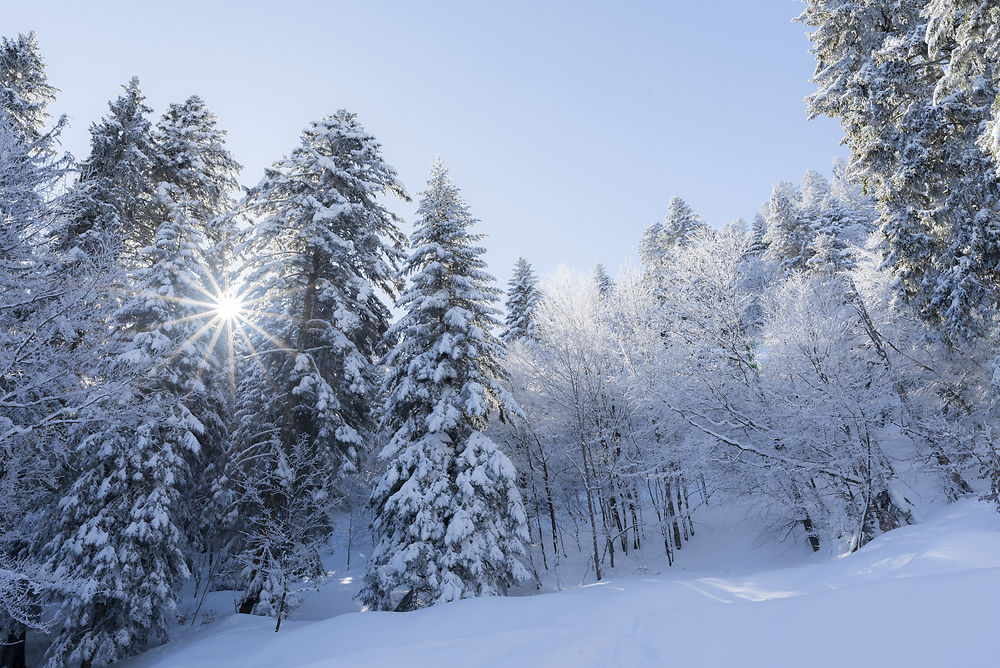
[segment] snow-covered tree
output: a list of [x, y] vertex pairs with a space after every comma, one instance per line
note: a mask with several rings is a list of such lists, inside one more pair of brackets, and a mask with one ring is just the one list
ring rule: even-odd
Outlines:
[[0, 107], [6, 110], [11, 131], [21, 139], [29, 144], [39, 139], [44, 133], [44, 126], [48, 117], [47, 107], [54, 100], [57, 90], [49, 82], [34, 31], [27, 34], [20, 33], [16, 38], [3, 37], [0, 41]]
[[534, 339], [536, 335], [534, 321], [534, 315], [540, 296], [537, 286], [537, 278], [530, 264], [521, 256], [515, 262], [513, 274], [508, 284], [504, 329], [500, 337], [502, 341], [509, 342], [523, 338]]
[[810, 35], [818, 64], [813, 80], [818, 90], [808, 99], [810, 114], [840, 118], [852, 156], [852, 170], [878, 201], [881, 215], [880, 229], [886, 245], [886, 266], [895, 271], [902, 293], [928, 320], [942, 325], [949, 339], [965, 342], [992, 330], [998, 297], [1000, 254], [1000, 191], [996, 162], [982, 150], [984, 129], [989, 127], [996, 87], [989, 60], [974, 55], [990, 51], [984, 40], [996, 11], [981, 3], [926, 2], [922, 0], [811, 0], [799, 20], [816, 29]]
[[835, 164], [836, 188], [822, 175], [812, 170], [807, 171], [800, 186], [786, 182], [776, 184], [769, 200], [762, 209], [761, 229], [765, 230], [759, 247], [766, 248], [763, 256], [786, 273], [805, 270], [840, 271], [850, 268], [853, 262], [852, 247], [863, 245], [874, 227], [874, 212], [870, 201], [858, 193], [856, 185]]
[[[371, 444], [374, 430], [373, 400], [379, 384], [376, 350], [388, 326], [390, 311], [380, 295], [394, 295], [403, 239], [398, 218], [382, 202], [384, 194], [408, 199], [394, 169], [383, 160], [380, 144], [360, 125], [354, 114], [343, 110], [310, 124], [302, 134], [300, 147], [269, 169], [243, 205], [253, 224], [242, 247], [250, 333], [248, 368], [242, 375], [233, 478], [245, 500], [244, 518], [252, 524], [256, 517], [273, 517], [292, 525], [279, 534], [288, 535], [298, 526], [312, 527], [305, 541], [328, 537], [331, 528], [326, 511], [343, 477], [354, 471]], [[306, 470], [322, 472], [324, 478], [288, 476], [280, 487], [256, 493], [272, 475], [268, 468], [292, 455], [313, 458]], [[270, 612], [272, 603], [261, 598], [262, 592], [284, 590], [282, 582], [264, 584], [259, 573], [249, 573], [243, 611]], [[287, 562], [290, 546], [283, 544], [278, 550], [250, 558], [267, 577], [283, 579], [300, 576], [298, 571], [274, 565]], [[304, 498], [314, 500], [290, 516], [287, 504]], [[273, 453], [255, 459], [258, 450]]]
[[667, 278], [665, 274], [675, 252], [686, 245], [699, 233], [709, 229], [707, 225], [681, 197], [674, 196], [669, 200], [667, 213], [662, 223], [655, 223], [647, 228], [640, 243], [639, 253], [645, 275], [658, 298], [665, 301], [669, 298], [664, 291]]
[[[486, 269], [475, 220], [440, 160], [432, 168], [411, 239], [413, 252], [402, 270], [411, 277], [409, 287], [396, 302], [403, 315], [386, 335], [393, 348], [382, 361], [387, 370], [381, 428], [389, 441], [380, 454], [387, 465], [372, 494], [376, 543], [360, 598], [372, 608], [407, 610], [463, 598], [501, 594], [527, 574], [519, 559], [526, 539], [525, 514], [511, 461], [483, 431], [490, 410], [513, 412], [518, 410], [502, 384], [501, 345], [491, 332], [498, 324], [494, 304], [498, 294]], [[398, 590], [404, 591], [400, 601], [393, 598]]]
[[[154, 176], [158, 186], [153, 213], [166, 222], [181, 208], [198, 243], [176, 259], [178, 274], [190, 277], [193, 282], [177, 284], [174, 298], [201, 303], [202, 325], [209, 329], [203, 338], [189, 344], [200, 350], [203, 365], [197, 370], [198, 383], [178, 397], [204, 427], [199, 436], [200, 448], [189, 464], [192, 474], [189, 488], [184, 489], [183, 499], [190, 509], [184, 515], [184, 528], [195, 555], [207, 562], [203, 565], [210, 571], [217, 570], [222, 544], [229, 528], [221, 517], [229, 510], [219, 503], [227, 495], [220, 495], [232, 418], [234, 382], [231, 375], [233, 323], [213, 310], [214, 303], [233, 297], [229, 277], [230, 254], [235, 234], [233, 227], [234, 192], [237, 188], [236, 176], [241, 168], [225, 146], [225, 131], [217, 127], [217, 118], [196, 94], [183, 102], [170, 105], [152, 133], [155, 141]], [[175, 340], [174, 346], [184, 345], [184, 340]]]
[[55, 184], [65, 176], [65, 166], [53, 149], [58, 128], [28, 141], [4, 108], [0, 107], [0, 569], [9, 588], [0, 597], [0, 657], [6, 666], [23, 662], [25, 627], [38, 625], [41, 600], [37, 586], [38, 547], [48, 531], [47, 518], [64, 458], [63, 424], [70, 418], [78, 399], [77, 372], [69, 348], [81, 343], [71, 325], [82, 312], [90, 283], [74, 271], [69, 271], [47, 243], [51, 228], [56, 224], [48, 199]]
[[208, 245], [206, 256], [217, 286], [212, 286], [217, 290], [223, 289], [226, 282], [226, 246], [233, 242], [234, 232], [231, 213], [235, 204], [233, 197], [238, 189], [237, 176], [242, 168], [225, 146], [226, 132], [217, 126], [217, 117], [207, 107], [200, 96], [193, 95], [182, 103], [171, 104], [158, 123], [153, 133], [156, 148], [154, 177], [159, 184], [158, 201], [164, 211], [168, 212], [174, 202], [180, 199], [187, 200], [192, 216], [201, 226]]
[[52, 577], [77, 579], [87, 584], [63, 599], [56, 616], [54, 638], [49, 651], [53, 664], [112, 662], [165, 638], [181, 581], [189, 575], [184, 553], [180, 496], [189, 475], [188, 460], [200, 450], [199, 436], [205, 428], [186, 404], [202, 391], [203, 347], [199, 346], [205, 312], [180, 296], [205, 277], [192, 273], [190, 258], [198, 256], [203, 243], [183, 201], [158, 229], [153, 244], [132, 278], [136, 289], [130, 290], [111, 324], [112, 338], [106, 356], [97, 359], [93, 376], [104, 380], [97, 390], [101, 396], [81, 411], [73, 436], [72, 468], [78, 472], [58, 506], [58, 530], [46, 549]]
[[667, 213], [664, 220], [661, 236], [661, 244], [669, 248], [683, 247], [689, 243], [695, 235], [707, 229], [707, 225], [682, 198], [675, 196], [669, 200]]
[[150, 122], [147, 117], [151, 110], [146, 104], [138, 78], [133, 77], [123, 88], [123, 94], [109, 104], [110, 113], [91, 127], [91, 151], [89, 157], [79, 166], [80, 178], [62, 205], [72, 222], [65, 230], [65, 236], [61, 244], [64, 248], [79, 247], [85, 250], [92, 244], [100, 245], [104, 241], [91, 241], [92, 237], [102, 240], [111, 239], [120, 249], [122, 261], [129, 267], [141, 262], [140, 250], [152, 245], [158, 223], [164, 216], [157, 216], [155, 210], [157, 183], [154, 173], [156, 149], [153, 144]]
[[597, 290], [598, 295], [602, 298], [608, 297], [615, 289], [615, 283], [608, 274], [602, 263], [597, 263], [594, 268], [592, 274], [592, 279]]

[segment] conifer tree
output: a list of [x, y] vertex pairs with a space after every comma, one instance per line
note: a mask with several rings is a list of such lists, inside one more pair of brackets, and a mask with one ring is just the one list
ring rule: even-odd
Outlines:
[[765, 256], [768, 260], [779, 265], [786, 273], [804, 268], [807, 258], [807, 248], [812, 236], [809, 222], [802, 217], [802, 192], [794, 183], [782, 182], [775, 185], [768, 201], [764, 208], [764, 218], [766, 229], [764, 240], [767, 248]]
[[189, 488], [184, 489], [183, 500], [188, 509], [183, 515], [184, 527], [193, 552], [206, 560], [209, 571], [216, 570], [227, 531], [222, 516], [229, 510], [218, 503], [224, 498], [219, 496], [225, 464], [233, 408], [230, 341], [233, 323], [226, 320], [212, 308], [213, 302], [232, 297], [229, 282], [230, 247], [234, 241], [233, 216], [233, 194], [237, 187], [236, 176], [241, 168], [225, 146], [225, 131], [217, 127], [217, 118], [196, 94], [182, 103], [171, 104], [155, 128], [154, 177], [157, 183], [154, 213], [167, 221], [181, 206], [192, 228], [191, 235], [200, 239], [200, 245], [177, 259], [181, 273], [197, 281], [176, 286], [175, 298], [201, 303], [199, 323], [207, 328], [206, 335], [193, 342], [174, 341], [174, 346], [187, 345], [197, 348], [202, 357], [202, 367], [197, 371], [199, 382], [176, 398], [184, 403], [204, 427], [199, 436], [200, 448], [189, 463], [192, 473]]
[[668, 211], [662, 223], [655, 223], [647, 228], [640, 243], [639, 252], [645, 279], [659, 300], [664, 304], [669, 298], [668, 275], [671, 259], [676, 251], [690, 243], [696, 235], [709, 229], [707, 225], [682, 198], [673, 195], [668, 204]]
[[80, 166], [80, 178], [62, 204], [67, 216], [72, 219], [61, 245], [65, 248], [77, 247], [86, 250], [110, 238], [126, 266], [132, 267], [143, 260], [139, 250], [152, 245], [158, 221], [155, 210], [157, 184], [154, 173], [155, 151], [148, 114], [152, 111], [145, 103], [138, 78], [134, 77], [123, 87], [123, 94], [109, 104], [110, 113], [91, 127], [91, 153]]
[[47, 196], [66, 173], [66, 165], [54, 149], [59, 126], [28, 141], [5, 108], [0, 107], [0, 568], [9, 578], [0, 595], [0, 666], [24, 665], [25, 628], [40, 622], [41, 592], [36, 585], [40, 546], [49, 531], [48, 517], [55, 499], [53, 481], [59, 481], [66, 452], [63, 425], [80, 401], [78, 363], [87, 346], [77, 337], [72, 325], [81, 317], [90, 285], [88, 278], [68, 269], [60, 256], [52, 252], [48, 237], [57, 223]]
[[598, 294], [602, 299], [607, 297], [615, 290], [615, 283], [607, 273], [606, 269], [602, 263], [597, 263], [594, 268], [592, 274], [592, 278]]
[[523, 257], [518, 257], [515, 263], [513, 275], [508, 284], [506, 311], [505, 328], [500, 337], [503, 342], [511, 342], [523, 338], [534, 339], [537, 335], [535, 330], [534, 315], [540, 297], [540, 293], [537, 286], [537, 279], [531, 266]]
[[0, 42], [0, 106], [6, 110], [11, 131], [29, 144], [41, 137], [48, 114], [47, 107], [54, 100], [57, 90], [48, 83], [44, 62], [41, 56], [34, 31], [20, 35], [13, 39], [4, 37]]
[[232, 197], [238, 188], [237, 177], [242, 168], [225, 146], [226, 132], [217, 126], [217, 117], [207, 107], [200, 96], [193, 95], [182, 103], [171, 104], [155, 128], [153, 135], [156, 148], [154, 177], [160, 185], [158, 196], [160, 207], [168, 213], [175, 200], [186, 199], [193, 218], [201, 227], [208, 245], [206, 257], [220, 289], [226, 281], [224, 246], [232, 243], [234, 234], [231, 213], [235, 203]]
[[757, 257], [763, 255], [767, 248], [766, 236], [767, 224], [762, 212], [755, 215], [751, 228], [750, 237], [750, 243], [747, 250], [748, 254]]
[[189, 474], [187, 462], [200, 448], [198, 437], [205, 428], [184, 402], [201, 391], [202, 354], [195, 344], [202, 328], [198, 308], [179, 296], [204, 277], [192, 275], [188, 258], [197, 256], [203, 243], [185, 205], [181, 202], [158, 229], [154, 243], [134, 275], [135, 292], [130, 292], [111, 324], [115, 334], [106, 356], [97, 359], [93, 376], [105, 379], [101, 397], [83, 410], [74, 436], [73, 467], [78, 473], [59, 505], [58, 531], [47, 547], [49, 570], [56, 578], [80, 579], [88, 584], [61, 601], [50, 656], [54, 664], [112, 662], [141, 650], [149, 641], [164, 640], [180, 584], [190, 574], [185, 561], [179, 497]]
[[[810, 0], [799, 20], [815, 29], [810, 35], [818, 64], [813, 80], [818, 90], [808, 99], [810, 114], [840, 118], [852, 156], [852, 166], [866, 188], [876, 196], [881, 214], [880, 229], [886, 244], [886, 265], [894, 271], [903, 294], [929, 320], [942, 325], [944, 334], [954, 342], [969, 341], [995, 327], [995, 319], [983, 317], [994, 312], [998, 299], [1000, 256], [1000, 187], [995, 163], [983, 150], [983, 130], [990, 126], [990, 103], [997, 85], [984, 61], [965, 57], [989, 48], [964, 50], [952, 27], [964, 24], [963, 16], [976, 17], [965, 26], [975, 45], [989, 30], [991, 11], [966, 13], [968, 3], [928, 3], [921, 0]], [[971, 72], [976, 85], [962, 78]]]
[[[432, 169], [411, 240], [413, 251], [403, 270], [411, 276], [409, 287], [396, 303], [405, 313], [386, 335], [393, 348], [382, 361], [388, 372], [383, 387], [383, 432], [389, 440], [380, 456], [388, 465], [371, 494], [377, 542], [360, 598], [376, 609], [409, 610], [462, 598], [501, 594], [527, 574], [518, 559], [526, 539], [526, 518], [513, 467], [507, 456], [483, 433], [490, 410], [518, 410], [502, 386], [501, 345], [490, 332], [498, 323], [493, 305], [498, 293], [491, 283], [474, 228], [476, 221], [439, 160]], [[394, 601], [393, 591], [403, 589], [402, 600]]]
[[683, 199], [677, 196], [673, 196], [668, 203], [668, 210], [664, 220], [660, 237], [661, 246], [670, 249], [687, 245], [697, 233], [708, 229], [707, 225], [691, 208]]
[[[250, 369], [242, 373], [233, 476], [246, 522], [268, 517], [270, 536], [295, 536], [294, 541], [258, 537], [244, 545], [246, 593], [241, 610], [283, 616], [285, 603], [271, 594], [285, 590], [288, 580], [304, 574], [296, 564], [316, 564], [319, 560], [300, 557], [328, 537], [331, 527], [328, 509], [345, 475], [354, 472], [373, 439], [374, 419], [371, 406], [379, 383], [376, 349], [387, 328], [391, 312], [379, 294], [394, 295], [403, 239], [398, 217], [386, 208], [380, 196], [389, 195], [409, 199], [393, 168], [384, 162], [380, 146], [351, 113], [343, 110], [310, 124], [302, 134], [300, 147], [269, 169], [244, 206], [256, 220], [243, 247], [248, 303], [254, 304], [247, 316], [252, 325]], [[285, 472], [278, 486], [274, 484], [273, 469]]]

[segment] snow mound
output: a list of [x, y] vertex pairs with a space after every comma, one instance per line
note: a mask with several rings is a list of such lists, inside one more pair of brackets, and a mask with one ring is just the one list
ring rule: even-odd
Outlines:
[[747, 575], [692, 576], [682, 572], [655, 577], [617, 578], [569, 591], [528, 597], [464, 600], [406, 614], [378, 612], [349, 613], [316, 621], [290, 621], [275, 635], [272, 620], [236, 614], [126, 663], [131, 668], [181, 666], [192, 668], [315, 666], [661, 666], [996, 666], [993, 641], [995, 604], [1000, 597], [1000, 515], [988, 504], [966, 501], [947, 507], [922, 524], [892, 531], [855, 553], [842, 558]]

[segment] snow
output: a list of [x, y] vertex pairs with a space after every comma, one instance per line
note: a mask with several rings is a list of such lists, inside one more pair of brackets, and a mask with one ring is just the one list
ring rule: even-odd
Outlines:
[[[992, 666], [995, 601], [1000, 593], [1000, 516], [989, 504], [965, 500], [935, 512], [926, 522], [887, 533], [852, 555], [829, 559], [707, 527], [679, 555], [679, 567], [653, 575], [614, 575], [605, 581], [566, 591], [530, 596], [461, 600], [410, 613], [358, 612], [350, 598], [358, 586], [356, 575], [341, 575], [303, 604], [276, 635], [272, 619], [234, 614], [122, 664], [129, 668], [291, 666], [564, 666], [660, 665], [701, 666]], [[762, 563], [797, 563], [777, 569], [755, 570]]]

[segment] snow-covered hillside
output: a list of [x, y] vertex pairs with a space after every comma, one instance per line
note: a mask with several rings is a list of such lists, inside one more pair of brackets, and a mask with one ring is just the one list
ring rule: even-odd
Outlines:
[[[799, 566], [735, 575], [732, 568], [707, 574], [668, 570], [657, 576], [625, 576], [563, 592], [534, 596], [465, 600], [405, 614], [381, 612], [350, 612], [351, 580], [344, 578], [307, 601], [276, 635], [272, 619], [239, 615], [226, 617], [124, 664], [127, 668], [293, 666], [774, 666], [996, 666], [994, 638], [996, 601], [1000, 598], [1000, 516], [987, 504], [965, 501], [942, 509], [925, 522], [889, 532], [855, 553], [832, 561], [808, 557]], [[753, 547], [745, 545], [729, 564], [734, 567], [754, 559]]]

